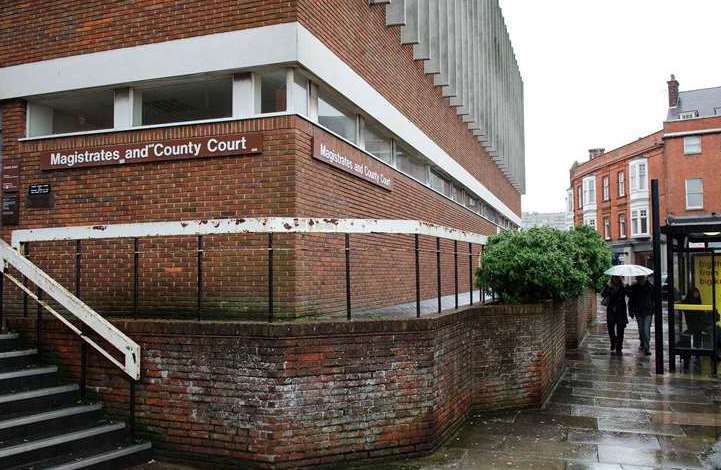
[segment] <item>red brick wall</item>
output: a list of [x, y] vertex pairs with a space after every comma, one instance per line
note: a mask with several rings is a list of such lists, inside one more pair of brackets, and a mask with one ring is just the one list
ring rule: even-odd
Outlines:
[[0, 67], [67, 56], [281, 23], [299, 21], [314, 34], [428, 135], [520, 216], [520, 194], [512, 186], [441, 94], [439, 87], [433, 86], [433, 77], [424, 75], [422, 62], [412, 60], [412, 46], [401, 46], [399, 39], [399, 27], [386, 28], [384, 6], [369, 6], [367, 2], [352, 0], [326, 2], [315, 0], [250, 0], [213, 3], [197, 0], [174, 1], [162, 0], [139, 2], [104, 1], [101, 8], [97, 2], [74, 1], [58, 2], [15, 2], [0, 11]]
[[[277, 468], [374, 460], [428, 452], [440, 444], [471, 411], [541, 406], [560, 376], [564, 362], [565, 331], [563, 310], [551, 304], [531, 306], [478, 306], [439, 317], [416, 320], [332, 322], [292, 324], [172, 321], [116, 321], [117, 326], [141, 344], [143, 379], [137, 390], [137, 419], [142, 435], [152, 439], [155, 447], [163, 453], [189, 460], [234, 463], [250, 461]], [[127, 382], [95, 353], [90, 353], [88, 383], [115, 414], [124, 415], [127, 409]], [[65, 367], [71, 377], [78, 377], [78, 343], [58, 321], [44, 322], [42, 344]], [[34, 321], [11, 317], [9, 327], [22, 332], [28, 342], [33, 342]]]
[[521, 212], [520, 192], [516, 191], [449, 104], [449, 99], [442, 96], [440, 87], [433, 86], [433, 76], [423, 73], [423, 62], [413, 60], [413, 45], [400, 45], [400, 27], [385, 27], [385, 5], [369, 6], [367, 2], [352, 0], [339, 0], [329, 3], [322, 0], [298, 0], [298, 21], [322, 41], [337, 55], [390, 101], [395, 106], [506, 204], [512, 210], [520, 216]]
[[[496, 233], [493, 225], [468, 210], [392, 169], [394, 190], [387, 191], [311, 158], [313, 125], [293, 116], [21, 142], [9, 138], [5, 154], [21, 159], [20, 224], [3, 230], [5, 240], [15, 228], [268, 216], [388, 218], [420, 220], [486, 234]], [[327, 314], [345, 311], [345, 259], [342, 235], [302, 235], [280, 234], [274, 238], [274, 303], [279, 314]], [[42, 150], [117, 144], [261, 130], [264, 135], [264, 152], [259, 155], [129, 165], [124, 167], [82, 168], [45, 172], [39, 171], [39, 157]], [[202, 317], [215, 318], [230, 313], [265, 317], [267, 307], [267, 237], [263, 235], [204, 236]], [[413, 301], [415, 297], [414, 237], [397, 235], [354, 235], [351, 239], [352, 295], [353, 308], [359, 310]], [[196, 315], [197, 243], [193, 237], [177, 238], [151, 238], [139, 240], [139, 305], [143, 315]], [[80, 297], [103, 314], [127, 314], [133, 306], [133, 242], [128, 240], [82, 242]], [[75, 290], [75, 246], [73, 242], [32, 243], [29, 257], [70, 290]], [[421, 236], [421, 295], [424, 299], [436, 296], [436, 271], [435, 240]], [[25, 188], [32, 183], [51, 183], [55, 204], [52, 209], [25, 209]], [[454, 293], [453, 242], [442, 241], [442, 294]], [[24, 121], [24, 106], [6, 106], [5, 118], [7, 135], [19, 135]], [[469, 291], [468, 244], [459, 244], [459, 291]], [[9, 288], [8, 297], [19, 307], [19, 291]], [[473, 267], [478, 264], [479, 246], [474, 247]]]
[[592, 289], [584, 289], [583, 293], [578, 299], [565, 302], [562, 305], [565, 313], [566, 341], [566, 349], [576, 349], [585, 337], [588, 327], [595, 315], [596, 311], [595, 298], [597, 293]]
[[203, 35], [295, 21], [297, 16], [296, 0], [229, 0], [217, 2], [209, 2], [205, 0], [143, 0], [132, 2], [117, 0], [90, 1], [70, 0], [60, 2], [49, 0], [32, 1], [6, 0], [0, 10], [0, 67], [49, 59]]
[[[665, 139], [663, 168], [665, 181], [669, 189], [668, 196], [662, 200], [668, 209], [668, 215], [697, 215], [714, 213], [721, 213], [721, 182], [717, 176], [721, 171], [721, 133], [712, 133], [700, 136], [702, 145], [702, 153], [695, 155], [685, 155], [683, 149], [683, 137], [675, 137]], [[703, 178], [704, 204], [703, 209], [687, 210], [685, 196], [685, 181], [690, 178]], [[667, 123], [665, 131], [670, 132], [679, 132], [721, 127], [721, 118], [708, 118], [704, 119]]]

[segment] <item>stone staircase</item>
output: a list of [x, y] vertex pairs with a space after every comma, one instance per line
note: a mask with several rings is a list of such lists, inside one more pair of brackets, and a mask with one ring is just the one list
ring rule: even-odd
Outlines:
[[147, 442], [133, 442], [129, 428], [125, 423], [112, 421], [107, 418], [100, 403], [81, 402], [79, 385], [63, 382], [59, 375], [57, 366], [42, 364], [36, 349], [24, 349], [17, 334], [13, 333], [0, 334], [0, 469], [122, 469], [148, 461], [151, 453], [151, 444]]

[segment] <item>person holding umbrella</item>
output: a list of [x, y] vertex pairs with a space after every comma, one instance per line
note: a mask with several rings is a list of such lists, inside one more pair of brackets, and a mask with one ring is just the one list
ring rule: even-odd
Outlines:
[[602, 304], [607, 307], [607, 325], [610, 342], [610, 350], [618, 355], [622, 355], [624, 332], [626, 326], [628, 322], [626, 299], [626, 291], [620, 276], [612, 276], [608, 283], [603, 289], [601, 294], [603, 298]]
[[624, 264], [614, 266], [604, 273], [612, 277], [601, 293], [603, 298], [602, 304], [607, 306], [607, 323], [609, 335], [611, 343], [611, 352], [615, 351], [617, 355], [622, 355], [624, 331], [628, 321], [626, 299], [628, 291], [623, 285], [621, 277], [629, 277], [646, 276], [654, 272], [647, 268], [641, 266]]
[[639, 350], [642, 350], [646, 356], [651, 355], [650, 348], [650, 333], [651, 323], [653, 316], [653, 308], [654, 302], [653, 287], [648, 281], [647, 276], [636, 276], [636, 282], [628, 290], [629, 301], [628, 304], [631, 318], [635, 317], [637, 322], [640, 340]]

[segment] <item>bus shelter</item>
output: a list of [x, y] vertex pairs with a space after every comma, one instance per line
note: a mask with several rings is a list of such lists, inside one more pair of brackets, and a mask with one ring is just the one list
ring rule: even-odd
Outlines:
[[667, 279], [663, 286], [664, 295], [668, 302], [667, 314], [669, 350], [669, 370], [673, 372], [676, 368], [676, 357], [680, 357], [686, 368], [692, 358], [709, 357], [712, 375], [716, 375], [719, 339], [721, 339], [718, 307], [721, 303], [721, 289], [718, 285], [721, 281], [721, 216], [715, 215], [704, 216], [668, 216], [666, 226], [660, 230], [666, 237], [667, 261]]

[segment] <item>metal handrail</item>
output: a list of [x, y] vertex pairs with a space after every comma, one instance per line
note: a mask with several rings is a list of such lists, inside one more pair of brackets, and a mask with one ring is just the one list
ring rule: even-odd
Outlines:
[[[17, 286], [27, 295], [58, 319], [80, 337], [83, 342], [91, 346], [112, 363], [119, 368], [133, 380], [140, 380], [140, 367], [141, 349], [139, 345], [127, 336], [38, 267], [4, 241], [0, 239], [0, 255], [4, 276]], [[8, 265], [13, 267], [24, 277], [34, 283], [40, 291], [45, 293], [93, 331], [123, 354], [124, 362], [118, 360], [101, 346], [83, 333], [83, 331], [54, 309], [38, 295], [33, 293], [27, 286], [7, 272]]]

